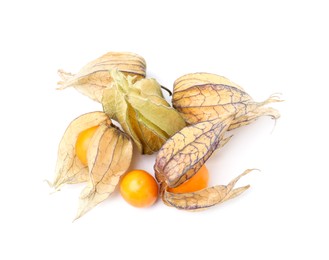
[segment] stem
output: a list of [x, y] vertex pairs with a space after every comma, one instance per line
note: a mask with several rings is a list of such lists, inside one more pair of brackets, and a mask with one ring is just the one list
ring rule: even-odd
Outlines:
[[169, 96], [172, 96], [172, 92], [167, 88], [161, 85], [160, 87], [165, 90], [169, 93]]

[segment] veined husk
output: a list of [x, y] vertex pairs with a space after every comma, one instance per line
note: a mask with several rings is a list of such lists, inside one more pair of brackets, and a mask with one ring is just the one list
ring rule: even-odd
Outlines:
[[269, 116], [275, 119], [280, 117], [279, 112], [275, 109], [270, 107], [266, 107], [267, 104], [281, 101], [278, 97], [274, 95], [262, 102], [255, 102], [243, 88], [224, 77], [218, 75], [207, 73], [193, 73], [182, 76], [175, 81], [172, 102], [174, 106], [188, 124], [193, 124], [198, 122], [216, 119], [222, 120], [232, 115], [234, 116], [228, 131], [251, 123], [256, 120], [261, 116]]
[[63, 81], [58, 82], [59, 89], [64, 89], [68, 87], [73, 87], [83, 94], [98, 102], [101, 102], [103, 90], [112, 82], [111, 76], [108, 72], [112, 69], [116, 69], [127, 75], [135, 76], [135, 80], [136, 80], [146, 77], [146, 63], [143, 57], [137, 54], [128, 52], [109, 52], [104, 55], [87, 64], [76, 74], [68, 73], [60, 69], [58, 72]]
[[76, 155], [75, 148], [75, 144], [79, 134], [83, 131], [89, 128], [99, 125], [103, 124], [110, 125], [111, 121], [107, 115], [103, 112], [97, 112], [91, 112], [80, 116], [72, 121], [67, 128], [59, 144], [57, 160], [55, 172], [55, 179], [51, 185], [55, 190], [59, 189], [62, 185], [67, 184], [71, 184], [83, 182], [87, 181], [89, 177], [88, 174], [88, 167], [82, 164]]
[[248, 189], [250, 185], [235, 188], [235, 185], [241, 177], [256, 169], [248, 169], [228, 183], [227, 185], [218, 185], [211, 187], [206, 188], [195, 192], [185, 193], [174, 193], [164, 190], [163, 195], [163, 199], [167, 205], [172, 206], [178, 209], [184, 210], [193, 211], [203, 210], [213, 206], [217, 205], [226, 201], [234, 198], [238, 196]]
[[240, 195], [244, 191], [249, 188], [249, 185], [238, 188], [234, 187], [237, 181], [244, 175], [252, 170], [247, 170], [241, 175], [232, 180], [227, 186], [221, 185], [207, 188], [203, 190], [191, 193], [185, 193], [177, 194], [169, 192], [168, 188], [176, 187], [193, 177], [196, 173], [215, 151], [225, 145], [230, 139], [230, 137], [225, 137], [225, 133], [231, 124], [234, 116], [231, 116], [222, 121], [218, 119], [205, 121], [194, 124], [185, 127], [167, 140], [158, 153], [154, 167], [156, 178], [160, 185], [160, 193], [165, 204], [181, 209], [188, 210], [198, 210], [208, 208]]
[[126, 133], [129, 134], [141, 153], [148, 154], [158, 151], [163, 144], [167, 139], [185, 126], [185, 122], [178, 112], [167, 103], [162, 94], [161, 87], [155, 79], [142, 79], [135, 82], [133, 77], [127, 76], [116, 70], [110, 70], [111, 77], [115, 80], [104, 90], [102, 102], [104, 111], [113, 119], [119, 122]]
[[[72, 121], [65, 132], [59, 146], [58, 157], [56, 166], [55, 179], [51, 186], [57, 191], [63, 184], [71, 184], [83, 182], [87, 183], [80, 196], [80, 202], [76, 219], [79, 218], [98, 204], [108, 198], [114, 190], [119, 181], [121, 175], [125, 173], [129, 167], [132, 158], [133, 146], [132, 142], [129, 136], [114, 126], [108, 116], [103, 112], [92, 112], [83, 115]], [[78, 137], [81, 132], [95, 126], [99, 126], [91, 139], [87, 150], [88, 166], [82, 164], [76, 154], [75, 145]]]
[[167, 141], [160, 149], [157, 156], [154, 168], [156, 177], [159, 183], [164, 182], [171, 188], [177, 187], [192, 177], [202, 166], [208, 159], [215, 150], [226, 144], [230, 137], [224, 137], [225, 133], [233, 118], [228, 118], [223, 121], [215, 120], [200, 122], [196, 124], [187, 126], [182, 129], [170, 138]]
[[114, 126], [101, 125], [92, 138], [91, 143], [88, 149], [88, 158], [89, 178], [85, 187], [80, 194], [79, 207], [77, 214], [76, 219], [82, 216], [94, 207], [109, 197], [113, 192], [119, 182], [120, 178], [128, 169], [131, 163], [133, 148], [132, 142], [129, 136]]

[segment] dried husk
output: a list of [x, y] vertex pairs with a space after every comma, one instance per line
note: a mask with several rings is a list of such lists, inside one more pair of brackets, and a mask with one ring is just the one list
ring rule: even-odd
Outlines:
[[269, 116], [275, 119], [280, 117], [279, 112], [273, 108], [265, 106], [268, 104], [281, 101], [278, 97], [274, 95], [262, 102], [256, 102], [238, 85], [226, 78], [218, 75], [207, 73], [193, 73], [182, 76], [175, 81], [172, 101], [174, 106], [188, 124], [193, 124], [198, 122], [216, 119], [223, 120], [228, 117], [233, 115], [234, 117], [231, 124], [227, 130], [231, 130], [249, 124], [257, 119], [261, 116]]
[[166, 204], [174, 207], [179, 209], [193, 211], [202, 210], [219, 204], [231, 199], [235, 198], [248, 189], [251, 185], [242, 186], [244, 187], [235, 188], [235, 185], [240, 178], [245, 175], [252, 171], [254, 169], [248, 169], [240, 175], [235, 178], [227, 185], [219, 185], [203, 189], [199, 191], [187, 193], [174, 193], [164, 190], [163, 199], [166, 203]]
[[78, 212], [76, 218], [78, 219], [94, 207], [109, 197], [113, 192], [119, 181], [121, 176], [127, 171], [130, 165], [132, 157], [133, 148], [131, 140], [128, 135], [127, 135], [117, 128], [105, 125], [101, 125], [97, 130], [92, 139], [88, 151], [88, 158], [89, 178], [86, 186], [81, 193]]
[[162, 94], [160, 85], [153, 79], [142, 79], [136, 82], [129, 76], [127, 77], [122, 73], [116, 70], [110, 70], [111, 77], [115, 80], [110, 86], [104, 90], [102, 102], [104, 111], [113, 119], [119, 122], [126, 133], [129, 134], [141, 153], [147, 154], [151, 154], [159, 150], [165, 141], [171, 136], [185, 126], [185, 122], [178, 112], [169, 105], [165, 100]]
[[112, 79], [109, 70], [116, 69], [127, 75], [134, 76], [135, 80], [137, 80], [145, 77], [146, 73], [146, 63], [143, 57], [139, 56], [138, 54], [127, 52], [109, 52], [104, 55], [89, 63], [85, 66], [76, 74], [68, 73], [60, 69], [58, 72], [63, 81], [58, 82], [59, 89], [64, 89], [68, 87], [73, 87], [83, 94], [98, 102], [101, 102], [103, 90], [112, 82]]
[[224, 137], [225, 133], [233, 118], [228, 118], [223, 121], [215, 120], [201, 122], [193, 125], [187, 126], [182, 129], [170, 138], [160, 149], [156, 158], [154, 169], [156, 178], [159, 183], [165, 182], [168, 187], [173, 188], [178, 186], [192, 177], [202, 166], [215, 150], [226, 144], [230, 137]]
[[55, 173], [55, 180], [51, 185], [55, 190], [59, 189], [62, 185], [66, 184], [71, 184], [83, 182], [87, 181], [89, 177], [88, 172], [88, 167], [82, 164], [76, 155], [75, 148], [75, 144], [79, 134], [83, 131], [94, 126], [104, 124], [108, 125], [112, 123], [111, 122], [107, 115], [103, 112], [92, 112], [80, 116], [71, 122], [67, 128], [61, 140], [59, 145], [58, 154]]
[[234, 179], [226, 186], [222, 185], [211, 187], [196, 192], [188, 193], [173, 193], [168, 191], [168, 188], [176, 187], [193, 177], [202, 166], [210, 157], [214, 151], [224, 146], [230, 140], [230, 136], [226, 138], [225, 134], [231, 123], [234, 117], [232, 116], [222, 120], [217, 119], [201, 122], [191, 125], [185, 127], [170, 138], [162, 147], [157, 155], [154, 167], [156, 179], [160, 185], [160, 193], [163, 201], [166, 205], [175, 207], [179, 209], [190, 210], [199, 210], [208, 208], [221, 203], [229, 199], [236, 197], [249, 188], [249, 185], [238, 188], [234, 188], [237, 181], [244, 175], [252, 170], [246, 170], [245, 172]]

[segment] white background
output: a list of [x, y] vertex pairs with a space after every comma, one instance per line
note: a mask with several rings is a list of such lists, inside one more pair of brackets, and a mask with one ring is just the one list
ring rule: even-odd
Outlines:
[[[328, 71], [329, 50], [328, 29], [329, 19], [326, 1], [172, 1], [59, 1], [0, 1], [0, 80], [1, 88], [0, 101], [1, 137], [0, 236], [1, 242], [0, 259], [145, 259], [299, 259], [328, 259], [328, 174]], [[171, 88], [175, 79], [186, 73], [202, 71], [224, 75], [243, 87], [255, 100], [262, 101], [273, 93], [280, 92], [285, 102], [272, 105], [283, 114], [276, 124], [269, 118], [263, 118], [251, 125], [235, 131], [233, 139], [207, 162], [213, 184], [224, 184], [247, 168], [260, 168], [261, 172], [254, 172], [242, 179], [240, 185], [251, 184], [251, 188], [240, 197], [203, 212], [189, 213], [167, 207], [160, 202], [148, 209], [137, 209], [126, 204], [117, 192], [109, 199], [72, 224], [78, 206], [78, 197], [83, 185], [68, 186], [53, 195], [43, 179], [53, 179], [58, 143], [69, 122], [85, 112], [100, 110], [101, 106], [72, 89], [61, 91], [55, 90], [58, 77], [57, 72], [59, 68], [75, 73], [85, 64], [109, 51], [130, 51], [138, 53], [146, 59], [148, 66], [148, 76], [157, 78], [160, 83]], [[137, 156], [131, 168], [142, 168], [152, 173], [155, 156]]]

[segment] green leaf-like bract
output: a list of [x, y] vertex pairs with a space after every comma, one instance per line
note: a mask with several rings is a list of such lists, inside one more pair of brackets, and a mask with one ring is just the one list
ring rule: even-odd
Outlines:
[[158, 151], [166, 140], [185, 126], [185, 122], [179, 113], [173, 108], [169, 104], [163, 97], [159, 83], [153, 79], [143, 79], [136, 81], [134, 77], [126, 76], [117, 70], [110, 70], [111, 76], [114, 80], [112, 84], [105, 89], [103, 93], [102, 103], [104, 111], [111, 118], [119, 122], [126, 133], [130, 135], [136, 145], [141, 153], [148, 154]]

